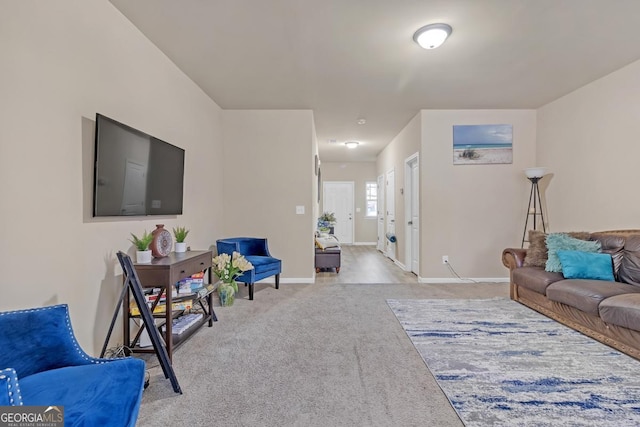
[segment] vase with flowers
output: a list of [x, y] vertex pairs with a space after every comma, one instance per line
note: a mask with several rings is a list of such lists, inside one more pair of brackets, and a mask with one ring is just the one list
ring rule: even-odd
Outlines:
[[235, 295], [238, 291], [238, 286], [236, 280], [244, 272], [252, 269], [253, 266], [244, 256], [237, 252], [233, 252], [231, 256], [225, 253], [219, 255], [213, 258], [212, 263], [212, 269], [214, 273], [222, 282], [218, 288], [218, 294], [220, 298], [220, 302], [222, 306], [229, 306], [233, 305], [235, 299]]

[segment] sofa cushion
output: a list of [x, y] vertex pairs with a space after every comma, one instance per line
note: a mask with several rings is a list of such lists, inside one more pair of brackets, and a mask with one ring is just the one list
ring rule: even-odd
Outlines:
[[614, 277], [618, 277], [619, 270], [623, 257], [623, 251], [626, 239], [624, 235], [604, 232], [600, 232], [591, 234], [591, 240], [599, 241], [601, 245], [601, 252], [606, 253], [611, 255], [613, 262]]
[[[526, 266], [535, 266], [545, 268], [548, 255], [548, 251], [546, 241], [547, 233], [536, 230], [529, 230], [528, 237], [528, 241], [529, 243], [523, 265]], [[590, 240], [591, 233], [587, 232], [567, 232], [566, 234], [574, 238], [582, 240]]]
[[623, 255], [618, 274], [618, 279], [622, 282], [637, 286], [640, 286], [640, 234], [635, 234], [626, 237], [623, 253]]
[[556, 282], [548, 286], [546, 290], [546, 295], [550, 300], [565, 304], [591, 314], [598, 315], [598, 305], [605, 299], [617, 295], [628, 293], [640, 293], [640, 287], [637, 287], [623, 283], [597, 280], [573, 279], [569, 279]]
[[24, 377], [19, 380], [24, 405], [55, 405], [64, 406], [65, 425], [122, 426], [134, 425], [137, 418], [143, 388], [145, 364], [141, 359], [125, 358], [105, 363], [76, 366], [53, 369]]
[[602, 301], [599, 307], [600, 318], [606, 323], [620, 326], [638, 331], [640, 331], [640, 293], [635, 293], [631, 294], [624, 294], [613, 296]]
[[528, 241], [529, 243], [523, 265], [525, 266], [538, 267], [544, 268], [547, 260], [547, 253], [546, 238], [547, 234], [541, 231], [533, 230], [529, 230], [528, 237]]
[[561, 263], [563, 276], [567, 279], [585, 279], [614, 281], [612, 258], [611, 255], [602, 253], [593, 253], [577, 251], [556, 251]]
[[546, 240], [548, 251], [548, 258], [545, 267], [546, 271], [555, 272], [562, 272], [562, 267], [559, 259], [557, 255], [557, 250], [574, 250], [586, 252], [598, 252], [600, 249], [600, 242], [596, 241], [588, 241], [574, 238], [565, 233], [552, 233], [547, 236]]
[[541, 294], [545, 295], [547, 286], [553, 283], [564, 279], [561, 273], [548, 272], [539, 267], [521, 267], [513, 270], [513, 282], [518, 285], [532, 290]]

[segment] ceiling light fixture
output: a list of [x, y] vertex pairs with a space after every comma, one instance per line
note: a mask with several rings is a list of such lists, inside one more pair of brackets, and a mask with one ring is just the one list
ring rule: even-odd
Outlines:
[[427, 25], [417, 30], [414, 35], [413, 38], [415, 42], [425, 49], [435, 49], [444, 43], [444, 42], [452, 32], [451, 26], [441, 23]]
[[350, 149], [354, 149], [359, 146], [359, 142], [355, 141], [349, 141], [345, 143], [346, 147]]
[[358, 119], [357, 122], [358, 125], [362, 125], [366, 124], [366, 119], [362, 118], [360, 119]]

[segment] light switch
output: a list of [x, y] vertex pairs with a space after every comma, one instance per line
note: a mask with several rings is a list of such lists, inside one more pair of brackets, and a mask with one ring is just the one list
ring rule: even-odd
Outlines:
[[356, 213], [357, 211], [358, 213], [362, 211], [361, 210], [358, 206], [356, 209]]
[[303, 206], [296, 206], [296, 214], [300, 215], [305, 214], [305, 207]]

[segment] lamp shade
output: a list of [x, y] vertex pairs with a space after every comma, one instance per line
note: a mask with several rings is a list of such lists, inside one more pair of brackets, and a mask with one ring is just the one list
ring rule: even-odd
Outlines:
[[450, 25], [439, 23], [435, 24], [429, 24], [417, 30], [414, 34], [413, 38], [415, 42], [425, 49], [434, 49], [442, 45], [451, 33], [452, 29]]
[[527, 178], [540, 178], [547, 174], [547, 168], [543, 167], [534, 167], [532, 168], [528, 168], [524, 171]]

